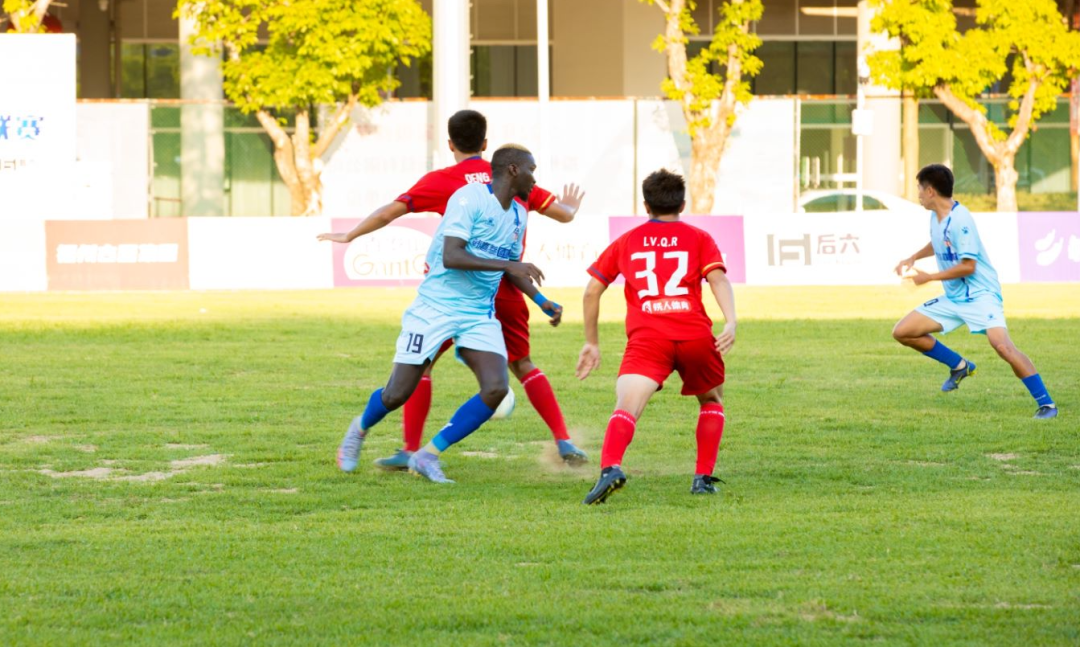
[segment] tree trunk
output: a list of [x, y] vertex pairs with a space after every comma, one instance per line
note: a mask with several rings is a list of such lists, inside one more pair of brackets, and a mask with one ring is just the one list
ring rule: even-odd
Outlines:
[[995, 180], [997, 196], [997, 212], [1018, 212], [1018, 207], [1016, 189], [1019, 175], [1015, 168], [1015, 154], [1001, 157], [1003, 158], [995, 165]]
[[902, 112], [902, 119], [903, 123], [902, 134], [903, 183], [903, 195], [908, 201], [917, 202], [918, 198], [918, 189], [916, 179], [919, 168], [919, 138], [918, 119], [919, 103], [917, 98], [911, 93], [905, 93], [903, 97]]
[[718, 129], [711, 128], [699, 130], [692, 139], [691, 160], [691, 167], [689, 177], [689, 185], [691, 199], [690, 212], [699, 215], [707, 215], [712, 213], [715, 192], [718, 176], [718, 171], [724, 143], [716, 141], [721, 138]]
[[1042, 82], [1034, 73], [1021, 100], [1016, 123], [1011, 133], [1002, 141], [995, 139], [989, 122], [984, 113], [970, 106], [951, 92], [949, 85], [937, 86], [934, 90], [936, 96], [959, 118], [968, 124], [979, 148], [995, 169], [995, 180], [998, 204], [997, 211], [1017, 212], [1016, 185], [1019, 176], [1015, 169], [1015, 156], [1026, 138], [1031, 126], [1036, 91]]

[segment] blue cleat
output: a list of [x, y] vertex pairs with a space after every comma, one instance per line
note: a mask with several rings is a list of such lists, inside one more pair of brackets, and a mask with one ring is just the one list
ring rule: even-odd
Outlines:
[[950, 376], [943, 384], [941, 388], [942, 392], [950, 392], [958, 389], [960, 381], [969, 376], [974, 374], [976, 370], [976, 365], [969, 361], [965, 361], [965, 367], [951, 370]]
[[1057, 417], [1058, 411], [1056, 405], [1044, 405], [1039, 407], [1034, 416], [1035, 419], [1049, 419]]
[[421, 449], [413, 454], [408, 461], [408, 468], [410, 472], [418, 476], [422, 476], [435, 483], [446, 484], [451, 484], [455, 482], [447, 478], [443, 472], [437, 456]]
[[572, 467], [578, 467], [588, 462], [588, 458], [587, 454], [578, 448], [569, 440], [558, 440], [557, 445], [560, 458], [568, 465]]
[[374, 464], [382, 469], [391, 470], [408, 470], [409, 459], [414, 453], [401, 448], [400, 450], [391, 456], [377, 459]]
[[345, 472], [352, 472], [357, 468], [359, 457], [365, 437], [365, 433], [361, 428], [361, 417], [359, 416], [353, 420], [348, 429], [337, 452], [337, 462], [339, 469]]

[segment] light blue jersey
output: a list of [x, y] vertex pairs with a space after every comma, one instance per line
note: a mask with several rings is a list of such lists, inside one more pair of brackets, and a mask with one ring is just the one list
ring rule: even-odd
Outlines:
[[931, 241], [940, 271], [946, 271], [966, 259], [974, 259], [976, 263], [975, 273], [966, 277], [943, 281], [946, 298], [957, 303], [964, 303], [988, 296], [1001, 300], [1001, 289], [997, 274], [983, 245], [972, 215], [966, 207], [954, 202], [953, 209], [944, 220], [939, 221], [937, 214], [932, 211], [930, 225]]
[[465, 240], [467, 252], [479, 258], [499, 260], [518, 260], [522, 254], [527, 221], [527, 210], [515, 200], [509, 210], [504, 210], [488, 184], [468, 184], [455, 192], [449, 199], [444, 216], [435, 234], [426, 259], [429, 271], [418, 290], [419, 300], [429, 306], [447, 314], [476, 315], [492, 316], [494, 298], [503, 275], [501, 271], [470, 271], [447, 269], [443, 264], [444, 239], [451, 237]]

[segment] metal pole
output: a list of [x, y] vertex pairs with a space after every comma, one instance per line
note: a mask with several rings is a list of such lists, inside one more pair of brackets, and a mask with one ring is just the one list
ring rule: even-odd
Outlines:
[[453, 165], [453, 157], [446, 144], [446, 131], [448, 118], [458, 111], [468, 107], [470, 92], [470, 66], [469, 3], [458, 0], [435, 0], [433, 8], [433, 119], [429, 129], [429, 138], [432, 148], [432, 168]]
[[549, 166], [550, 158], [548, 154], [549, 146], [549, 140], [547, 131], [548, 117], [548, 105], [550, 97], [550, 58], [549, 45], [550, 41], [549, 28], [549, 5], [548, 0], [537, 0], [537, 55], [539, 126], [538, 158], [537, 163], [541, 173], [550, 173], [546, 177], [551, 178]]

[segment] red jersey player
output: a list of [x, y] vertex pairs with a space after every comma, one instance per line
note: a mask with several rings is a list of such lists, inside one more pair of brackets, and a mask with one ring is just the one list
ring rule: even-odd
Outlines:
[[[487, 146], [485, 117], [477, 111], [463, 110], [455, 113], [448, 121], [449, 145], [457, 164], [427, 173], [413, 187], [390, 203], [377, 209], [349, 232], [320, 234], [317, 239], [346, 244], [359, 237], [384, 227], [409, 212], [433, 212], [442, 215], [451, 195], [466, 184], [475, 183], [491, 184], [491, 164], [481, 156]], [[504, 277], [495, 298], [495, 314], [501, 324], [508, 353], [508, 367], [521, 383], [531, 403], [550, 428], [562, 459], [573, 466], [587, 461], [587, 455], [571, 442], [560, 407], [547, 377], [531, 362], [528, 325], [529, 311], [521, 292]], [[420, 448], [424, 426], [431, 404], [432, 390], [430, 373], [436, 356], [413, 394], [403, 407], [403, 425], [404, 447], [394, 455], [376, 460], [378, 466], [390, 469], [406, 469], [410, 455]], [[565, 186], [561, 199], [537, 186], [532, 189], [526, 207], [562, 223], [572, 222], [584, 195], [576, 185]], [[449, 341], [440, 353], [449, 348]]]
[[[616, 385], [617, 404], [608, 424], [602, 451], [600, 479], [584, 500], [585, 505], [603, 503], [609, 495], [624, 485], [627, 479], [621, 468], [623, 456], [648, 401], [673, 371], [678, 371], [683, 382], [682, 394], [696, 396], [700, 404], [696, 434], [698, 455], [691, 493], [715, 493], [713, 473], [725, 419], [721, 398], [725, 372], [722, 357], [734, 344], [736, 325], [734, 296], [720, 251], [712, 238], [704, 231], [679, 221], [679, 215], [685, 207], [685, 184], [682, 177], [661, 169], [643, 181], [644, 202], [651, 219], [615, 240], [588, 270], [592, 277], [584, 293], [585, 343], [578, 360], [577, 377], [584, 380], [600, 363], [598, 343], [598, 322], [600, 297], [617, 275], [625, 276], [627, 345]], [[702, 302], [702, 279], [707, 280], [727, 323], [716, 338]]]

